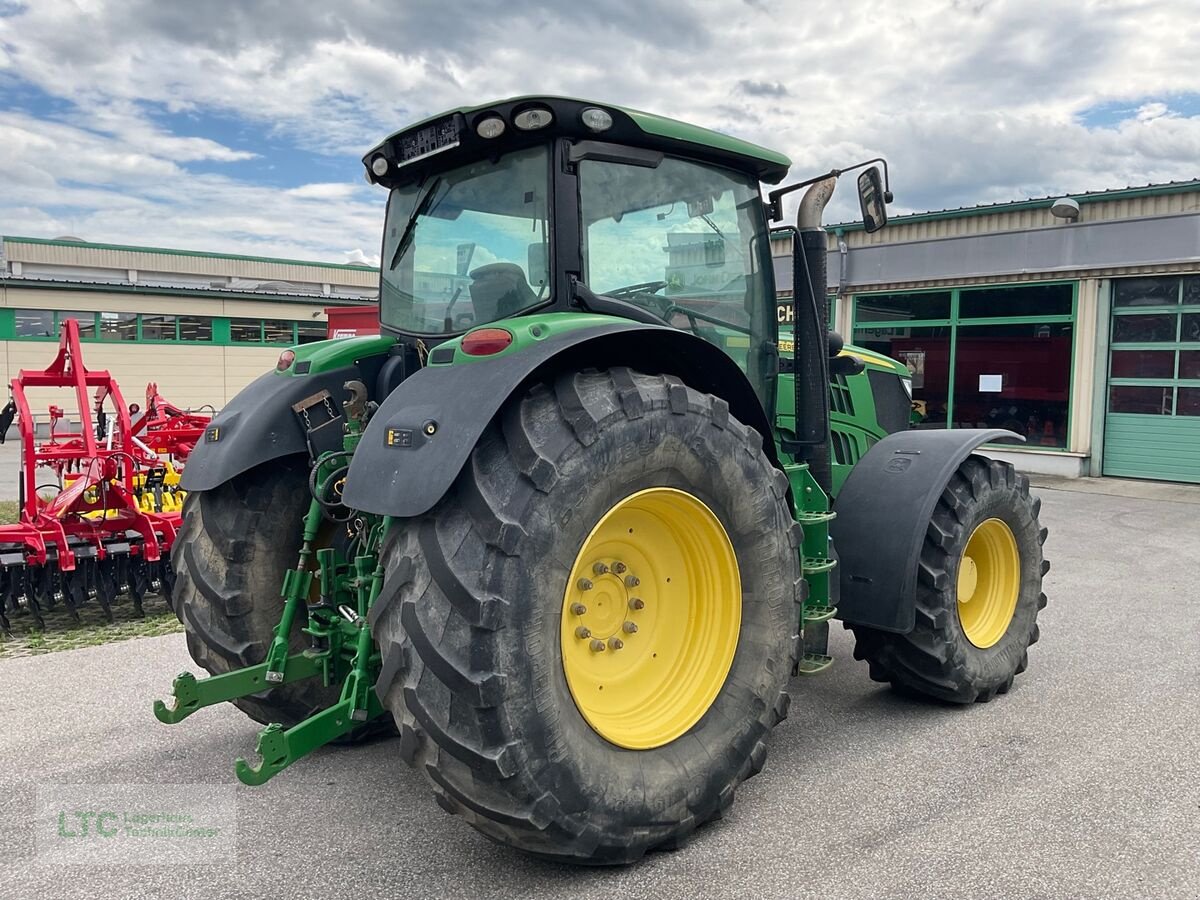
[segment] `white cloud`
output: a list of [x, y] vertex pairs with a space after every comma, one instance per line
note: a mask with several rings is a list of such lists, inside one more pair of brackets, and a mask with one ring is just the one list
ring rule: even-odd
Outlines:
[[1136, 111], [1136, 117], [1137, 121], [1142, 122], [1151, 121], [1162, 117], [1168, 115], [1169, 111], [1168, 106], [1162, 102], [1151, 102], [1142, 105]]
[[294, 188], [288, 189], [284, 192], [291, 197], [303, 199], [309, 199], [325, 201], [330, 200], [341, 200], [349, 198], [359, 192], [355, 185], [344, 183], [311, 183]]
[[[712, 0], [691, 4], [613, 0], [584, 5], [562, 0], [536, 5], [514, 1], [501, 12], [488, 0], [410, 0], [404, 4], [294, 0], [281, 17], [279, 4], [213, 0], [200, 4], [42, 0], [0, 20], [0, 89], [18, 79], [74, 106], [54, 120], [9, 110], [0, 121], [0, 182], [17, 187], [0, 198], [0, 230], [18, 231], [76, 222], [94, 238], [153, 243], [169, 239], [187, 245], [341, 257], [344, 246], [374, 246], [381, 225], [380, 194], [360, 185], [356, 157], [389, 131], [443, 109], [521, 93], [566, 93], [647, 109], [723, 130], [791, 154], [796, 178], [879, 154], [891, 160], [897, 212], [1193, 177], [1200, 173], [1200, 117], [1178, 113], [1173, 98], [1200, 93], [1200, 70], [1188, 64], [1200, 42], [1200, 21], [1188, 0], [1087, 0], [1057, 4], [1036, 0], [914, 0], [902, 6], [882, 0], [815, 0], [804, 7]], [[245, 160], [253, 151], [200, 136], [169, 133], [146, 116], [152, 108], [230, 117], [254, 137], [336, 156], [345, 166], [345, 184], [331, 170], [309, 184], [281, 191], [189, 170]], [[1088, 126], [1083, 112], [1113, 105], [1129, 110], [1119, 121]], [[831, 220], [855, 217], [852, 190], [842, 187], [830, 211]]]

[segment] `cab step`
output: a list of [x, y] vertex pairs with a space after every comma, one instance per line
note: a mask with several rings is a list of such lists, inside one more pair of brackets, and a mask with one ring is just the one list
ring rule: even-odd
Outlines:
[[814, 675], [823, 671], [831, 665], [833, 661], [832, 657], [824, 654], [814, 653], [806, 653], [799, 661], [797, 665], [797, 674], [802, 675]]
[[805, 575], [818, 574], [830, 571], [837, 565], [837, 559], [825, 558], [805, 557], [803, 561], [803, 566]]
[[835, 616], [837, 611], [836, 607], [828, 606], [806, 606], [803, 611], [803, 620], [806, 624], [824, 622], [829, 620]]

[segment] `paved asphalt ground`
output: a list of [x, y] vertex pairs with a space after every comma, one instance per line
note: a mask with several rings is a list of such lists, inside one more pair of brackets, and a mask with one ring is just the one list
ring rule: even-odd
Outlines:
[[1200, 491], [1182, 488], [1140, 490], [1126, 482], [1087, 482], [1080, 490], [1042, 489], [1051, 560], [1041, 639], [1011, 694], [964, 710], [907, 700], [871, 682], [840, 628], [831, 641], [838, 661], [825, 675], [796, 682], [790, 718], [776, 730], [766, 770], [741, 789], [730, 815], [699, 833], [688, 847], [625, 869], [585, 870], [542, 864], [489, 842], [435, 806], [420, 777], [400, 762], [395, 741], [318, 752], [262, 788], [238, 788], [238, 855], [213, 866], [53, 867], [36, 861], [31, 827], [38, 785], [134, 782], [232, 784], [234, 755], [252, 750], [256, 726], [231, 707], [212, 708], [170, 729], [151, 718], [150, 703], [189, 662], [179, 634], [0, 663], [0, 896], [7, 898], [260, 897], [644, 897], [1197, 898], [1200, 890]]

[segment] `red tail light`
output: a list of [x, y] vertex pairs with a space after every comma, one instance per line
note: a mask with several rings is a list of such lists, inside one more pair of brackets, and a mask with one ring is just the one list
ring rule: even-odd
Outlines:
[[277, 362], [277, 370], [282, 372], [289, 368], [295, 360], [295, 352], [289, 349], [290, 350], [285, 350], [281, 353]]
[[471, 332], [464, 336], [461, 342], [461, 348], [464, 353], [474, 356], [484, 356], [496, 354], [510, 346], [513, 340], [513, 336], [509, 331], [499, 328], [483, 328]]

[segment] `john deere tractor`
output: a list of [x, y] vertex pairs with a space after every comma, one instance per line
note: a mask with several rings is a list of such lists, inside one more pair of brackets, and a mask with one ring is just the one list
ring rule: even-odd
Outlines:
[[[441, 114], [393, 134], [364, 156], [367, 180], [389, 191], [381, 254], [381, 336], [319, 342], [289, 349], [214, 419], [186, 467], [184, 522], [171, 558], [178, 576], [172, 597], [193, 658], [212, 677], [178, 676], [172, 704], [155, 703], [158, 719], [174, 723], [205, 706], [229, 700], [263, 725], [254, 762], [236, 760], [238, 778], [258, 785], [317, 747], [399, 730], [394, 750], [425, 776], [439, 803], [494, 840], [549, 858], [584, 863], [628, 863], [654, 848], [674, 847], [729, 806], [740, 783], [763, 768], [771, 730], [787, 715], [790, 680], [828, 667], [828, 621], [843, 620], [876, 681], [963, 705], [1008, 692], [1038, 634], [1045, 533], [1025, 477], [974, 452], [982, 443], [1015, 436], [998, 430], [909, 430], [911, 385], [904, 365], [847, 345], [828, 328], [822, 211], [843, 169], [763, 194], [789, 172], [787, 157], [719, 133], [630, 109], [566, 98], [522, 97]], [[781, 338], [767, 221], [782, 218], [784, 195], [803, 186], [793, 245], [792, 333]], [[890, 195], [883, 160], [853, 166], [866, 229], [883, 227]]]

